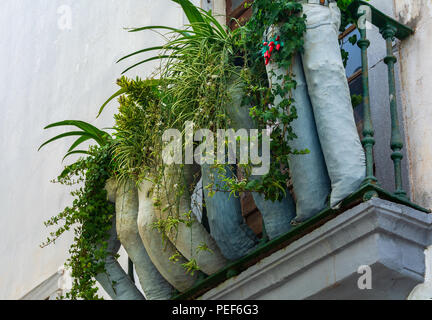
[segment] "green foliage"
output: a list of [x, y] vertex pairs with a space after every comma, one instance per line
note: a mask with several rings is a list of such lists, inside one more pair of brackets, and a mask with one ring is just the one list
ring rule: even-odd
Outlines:
[[[167, 217], [156, 222], [153, 227], [164, 234], [176, 231], [180, 222], [190, 227], [193, 222], [190, 212], [178, 212], [178, 202], [188, 186], [184, 186], [184, 166], [177, 166], [167, 180], [161, 157], [163, 145], [161, 138], [164, 131], [171, 128], [183, 130], [185, 121], [193, 121], [197, 128], [207, 128], [214, 131], [219, 128], [229, 128], [231, 124], [227, 112], [231, 99], [229, 89], [235, 79], [239, 79], [244, 89], [244, 104], [251, 107], [251, 115], [259, 129], [271, 127], [271, 167], [269, 173], [258, 180], [250, 180], [251, 165], [240, 166], [244, 178], [228, 176], [225, 167], [219, 165], [219, 172], [227, 187], [220, 189], [212, 183], [205, 187], [212, 195], [216, 190], [229, 192], [235, 196], [244, 191], [254, 191], [264, 194], [266, 198], [274, 201], [279, 200], [285, 195], [287, 182], [289, 178], [288, 158], [289, 154], [305, 154], [308, 150], [292, 150], [286, 142], [297, 138], [290, 125], [297, 116], [295, 102], [290, 92], [297, 87], [291, 69], [294, 56], [303, 50], [303, 36], [306, 29], [306, 18], [302, 13], [302, 5], [296, 1], [276, 0], [255, 0], [252, 6], [253, 16], [246, 25], [233, 31], [222, 25], [208, 12], [195, 7], [187, 0], [172, 0], [181, 5], [190, 22], [186, 28], [182, 29], [160, 26], [148, 26], [134, 29], [129, 32], [143, 32], [149, 30], [166, 30], [168, 40], [165, 45], [147, 48], [131, 53], [118, 61], [123, 61], [144, 53], [153, 52], [158, 53], [127, 68], [124, 72], [150, 61], [163, 60], [159, 79], [133, 80], [123, 77], [118, 80], [119, 90], [108, 99], [99, 109], [99, 115], [110, 102], [117, 97], [119, 104], [118, 112], [115, 116], [115, 140], [107, 133], [81, 121], [64, 121], [52, 124], [45, 128], [73, 125], [81, 130], [60, 134], [44, 143], [40, 148], [49, 143], [68, 136], [78, 136], [66, 155], [81, 153], [89, 155], [66, 167], [56, 182], [66, 185], [79, 185], [78, 189], [72, 192], [74, 198], [73, 204], [45, 223], [49, 227], [58, 226], [43, 245], [54, 243], [63, 233], [73, 228], [75, 236], [67, 264], [71, 267], [74, 280], [72, 291], [66, 297], [73, 299], [99, 299], [95, 285], [95, 276], [104, 271], [104, 260], [108, 254], [106, 237], [111, 225], [115, 207], [106, 200], [105, 182], [114, 175], [121, 181], [130, 178], [138, 183], [150, 176], [154, 185], [154, 206], [161, 212], [169, 211]], [[272, 62], [288, 70], [287, 74], [280, 77], [281, 83], [270, 88], [262, 54], [262, 34], [272, 25], [281, 26], [278, 34], [284, 43], [282, 50], [272, 56]], [[338, 1], [339, 6], [344, 10], [343, 27], [353, 21], [346, 12], [348, 1]], [[193, 273], [200, 269], [193, 259], [183, 265], [187, 273]], [[75, 150], [80, 144], [93, 139], [98, 145], [86, 150]], [[211, 250], [203, 242], [195, 249], [197, 253]], [[167, 194], [174, 194], [175, 203], [164, 203]], [[177, 253], [169, 259], [176, 264], [182, 255]], [[276, 97], [282, 100], [273, 109]]]
[[[209, 13], [195, 7], [187, 0], [173, 1], [181, 4], [190, 24], [184, 30], [161, 26], [151, 26], [134, 29], [130, 32], [153, 30], [168, 30], [168, 42], [163, 46], [142, 49], [123, 57], [119, 62], [146, 52], [159, 51], [157, 55], [141, 61], [125, 70], [129, 70], [152, 59], [164, 59], [164, 64], [160, 71], [161, 84], [151, 89], [145, 87], [145, 82], [138, 79], [132, 81], [122, 78], [119, 82], [121, 92], [119, 114], [115, 116], [116, 122], [116, 133], [115, 158], [119, 166], [119, 176], [131, 178], [138, 182], [150, 175], [153, 183], [154, 205], [161, 213], [161, 218], [154, 224], [165, 240], [165, 233], [176, 234], [179, 222], [191, 228], [193, 221], [190, 212], [179, 212], [179, 202], [187, 188], [194, 187], [184, 185], [184, 166], [173, 166], [168, 176], [166, 174], [166, 167], [162, 162], [162, 134], [167, 129], [179, 129], [182, 133], [186, 121], [193, 121], [196, 128], [207, 128], [214, 130], [227, 127], [229, 120], [226, 114], [226, 109], [230, 101], [228, 86], [234, 70], [233, 57], [237, 34], [229, 31], [223, 26]], [[190, 274], [199, 269], [195, 262], [191, 260], [183, 266]], [[172, 257], [172, 261], [177, 262], [179, 257]]]
[[74, 150], [81, 144], [89, 140], [93, 140], [101, 146], [108, 144], [111, 140], [111, 136], [106, 132], [97, 128], [94, 126], [86, 122], [78, 120], [65, 120], [48, 125], [44, 129], [66, 126], [74, 126], [82, 130], [80, 131], [71, 131], [64, 133], [58, 135], [50, 139], [45, 142], [39, 147], [38, 151], [46, 145], [59, 139], [71, 136], [80, 136], [71, 146], [64, 157], [63, 160], [67, 157], [73, 154], [88, 154], [88, 152], [84, 150]]
[[[253, 3], [253, 15], [247, 25], [232, 32], [223, 27], [210, 14], [191, 5], [188, 0], [179, 1], [190, 21], [190, 26], [186, 29], [176, 29], [160, 26], [141, 27], [130, 31], [134, 32], [155, 29], [167, 29], [172, 37], [164, 47], [164, 51], [153, 58], [167, 59], [161, 73], [161, 77], [168, 80], [169, 84], [164, 91], [164, 99], [172, 102], [170, 106], [173, 122], [162, 121], [164, 128], [175, 128], [183, 130], [184, 121], [193, 121], [197, 128], [207, 128], [214, 131], [218, 128], [230, 128], [230, 121], [226, 111], [231, 99], [228, 90], [233, 78], [240, 76], [245, 88], [245, 104], [253, 107], [252, 115], [260, 128], [272, 127], [271, 143], [272, 157], [270, 173], [258, 182], [253, 180], [247, 183], [234, 177], [223, 179], [230, 188], [227, 192], [254, 191], [264, 193], [268, 199], [276, 200], [282, 198], [288, 178], [288, 155], [292, 153], [303, 153], [289, 149], [286, 141], [296, 138], [289, 123], [297, 117], [293, 99], [289, 95], [296, 85], [291, 73], [285, 76], [281, 85], [269, 88], [263, 60], [261, 53], [262, 35], [269, 26], [282, 24], [280, 34], [285, 46], [275, 58], [279, 66], [289, 69], [294, 55], [302, 49], [306, 17], [299, 14], [302, 10], [301, 4], [294, 1], [282, 1], [258, 0]], [[282, 96], [282, 100], [276, 108], [269, 109], [268, 105], [273, 103], [276, 95]], [[122, 58], [126, 59], [137, 54], [162, 48], [154, 47], [141, 50]], [[239, 60], [245, 61], [242, 69], [238, 64]], [[139, 63], [145, 63], [147, 59]]]
[[162, 103], [160, 90], [153, 80], [142, 80], [138, 78], [131, 80], [123, 77], [117, 81], [123, 93], [118, 99], [119, 104], [118, 113], [114, 115], [115, 121], [115, 138], [114, 154], [115, 160], [118, 165], [118, 177], [120, 182], [124, 181], [128, 178], [141, 182], [147, 173], [155, 168], [159, 165], [161, 150], [161, 139], [169, 113], [168, 104]]
[[[252, 5], [252, 17], [244, 27], [239, 28], [242, 36], [238, 43], [238, 51], [244, 60], [244, 65], [241, 74], [244, 84], [244, 105], [251, 106], [250, 114], [260, 129], [271, 127], [271, 161], [269, 173], [257, 180], [249, 180], [251, 166], [242, 166], [243, 179], [239, 179], [235, 174], [232, 178], [222, 178], [226, 186], [225, 190], [234, 195], [244, 191], [252, 191], [262, 193], [267, 200], [281, 200], [285, 195], [287, 183], [289, 178], [288, 163], [288, 155], [305, 152], [291, 149], [286, 142], [296, 138], [290, 123], [297, 118], [294, 100], [290, 92], [297, 86], [292, 73], [292, 63], [295, 55], [303, 50], [303, 36], [306, 30], [306, 16], [301, 14], [303, 5], [295, 1], [276, 0], [255, 0]], [[279, 26], [279, 31], [275, 35], [279, 36], [284, 45], [281, 50], [273, 55], [271, 61], [276, 63], [278, 67], [284, 68], [289, 71], [286, 75], [278, 77], [279, 83], [270, 88], [262, 54], [263, 35], [272, 26]], [[269, 109], [269, 105], [275, 105], [275, 97], [280, 97], [280, 102], [275, 106]]]
[[[288, 155], [293, 154], [307, 154], [309, 150], [292, 150], [287, 143], [297, 137], [291, 126], [291, 122], [297, 118], [295, 102], [290, 92], [297, 87], [291, 70], [294, 56], [303, 51], [303, 40], [306, 29], [306, 16], [301, 14], [302, 10], [302, 4], [296, 1], [276, 0], [256, 0], [251, 4], [245, 4], [252, 7], [252, 17], [245, 26], [238, 29], [242, 36], [237, 44], [240, 49], [233, 52], [240, 52], [245, 61], [241, 74], [242, 78], [245, 83], [245, 93], [244, 104], [251, 106], [251, 114], [259, 128], [271, 128], [271, 164], [269, 173], [258, 180], [249, 180], [251, 166], [241, 166], [242, 176], [241, 180], [236, 176], [228, 177], [224, 174], [222, 166], [218, 165], [220, 177], [224, 183], [225, 187], [210, 185], [205, 187], [214, 195], [215, 190], [229, 192], [234, 195], [244, 191], [250, 191], [262, 193], [267, 200], [281, 200], [285, 195], [289, 174]], [[271, 26], [278, 26], [280, 30], [273, 36], [279, 36], [284, 45], [281, 50], [272, 55], [271, 59], [278, 67], [288, 70], [287, 75], [277, 77], [280, 84], [273, 84], [273, 88], [269, 88], [266, 71], [262, 54], [262, 35], [266, 33]], [[349, 13], [347, 9], [352, 0], [337, 1], [342, 13], [342, 31], [350, 23], [356, 22]], [[349, 53], [342, 51], [343, 59], [346, 65]], [[269, 109], [268, 105], [275, 105], [276, 96], [281, 99], [275, 107]], [[349, 41], [353, 44], [357, 41], [356, 37], [350, 37]], [[353, 97], [353, 102], [358, 104], [358, 97]], [[267, 42], [272, 40], [268, 36]]]
[[[74, 136], [80, 136], [71, 146], [63, 159], [72, 154], [84, 154], [88, 157], [79, 159], [74, 163], [67, 166], [54, 182], [70, 186], [77, 185], [79, 188], [70, 193], [74, 198], [72, 205], [65, 208], [62, 212], [45, 222], [46, 227], [58, 226], [57, 230], [51, 233], [42, 247], [52, 244], [64, 233], [73, 228], [74, 232], [74, 241], [69, 250], [70, 256], [65, 265], [71, 268], [73, 280], [72, 290], [65, 295], [67, 299], [83, 299], [88, 300], [101, 299], [97, 294], [96, 282], [94, 278], [97, 274], [104, 272], [104, 261], [108, 253], [106, 240], [107, 232], [111, 227], [114, 210], [114, 205], [108, 202], [105, 187], [106, 180], [113, 174], [114, 170], [112, 159], [112, 137], [106, 132], [86, 122], [77, 120], [66, 120], [48, 125], [44, 129], [67, 126], [75, 126], [82, 131], [71, 131], [58, 135], [42, 144], [39, 149], [52, 142], [65, 137]], [[75, 150], [79, 145], [88, 140], [94, 140], [99, 146], [90, 146], [88, 150]]]
[[363, 97], [360, 95], [355, 94], [351, 96], [351, 99], [353, 108], [357, 107], [357, 106], [361, 105], [362, 101], [363, 101]]
[[[164, 93], [165, 99], [172, 101], [171, 112], [176, 117], [173, 122], [164, 123], [166, 128], [177, 128], [183, 131], [183, 124], [187, 121], [194, 121], [197, 128], [223, 128], [227, 126], [227, 119], [225, 108], [229, 101], [229, 96], [227, 92], [227, 87], [233, 66], [232, 60], [235, 44], [238, 33], [229, 31], [216, 20], [210, 13], [195, 7], [187, 0], [172, 0], [182, 5], [184, 11], [191, 24], [184, 29], [178, 29], [161, 26], [148, 26], [131, 30], [131, 32], [165, 29], [171, 31], [165, 36], [170, 39], [165, 45], [140, 50], [124, 57], [120, 61], [141, 53], [156, 50], [163, 50], [159, 54], [149, 59], [162, 59], [166, 60], [161, 73], [161, 78], [165, 79], [170, 83]], [[125, 71], [149, 61], [145, 59], [125, 70]]]
[[61, 213], [45, 222], [46, 227], [57, 226], [57, 230], [51, 233], [42, 247], [55, 243], [59, 236], [73, 228], [74, 233], [74, 241], [69, 250], [70, 256], [65, 264], [71, 268], [73, 280], [72, 290], [61, 298], [93, 300], [102, 298], [97, 294], [95, 276], [105, 271], [104, 262], [108, 254], [107, 249], [107, 232], [110, 230], [115, 209], [113, 204], [107, 201], [107, 193], [104, 188], [107, 180], [112, 174], [114, 169], [111, 159], [111, 147], [109, 143], [102, 146], [89, 147], [88, 157], [80, 159], [74, 163], [66, 167], [54, 182], [69, 186], [78, 185], [77, 189], [70, 193], [74, 198], [72, 205], [65, 208]]
[[187, 273], [191, 274], [193, 276], [195, 272], [200, 270], [199, 265], [198, 267], [196, 260], [194, 259], [192, 259], [186, 263], [184, 263], [181, 265], [185, 268], [186, 272]]
[[173, 28], [164, 26], [147, 26], [133, 29], [129, 32], [134, 32], [150, 30], [156, 31], [161, 29], [171, 31], [164, 36], [170, 39], [164, 46], [157, 46], [143, 49], [130, 54], [120, 59], [120, 61], [142, 53], [163, 50], [158, 54], [147, 59], [141, 61], [127, 68], [123, 73], [131, 69], [150, 61], [161, 59], [169, 59], [168, 64], [174, 60], [180, 60], [187, 59], [189, 51], [191, 47], [200, 47], [203, 41], [212, 44], [216, 42], [226, 41], [229, 42], [229, 35], [226, 31], [225, 27], [220, 24], [210, 13], [196, 7], [188, 0], [171, 0], [182, 6], [184, 12], [188, 18], [190, 23], [186, 29]]

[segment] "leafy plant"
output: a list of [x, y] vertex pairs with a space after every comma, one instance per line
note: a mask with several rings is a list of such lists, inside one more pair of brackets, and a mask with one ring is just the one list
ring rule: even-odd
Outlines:
[[[243, 178], [236, 176], [222, 178], [228, 192], [254, 191], [264, 194], [266, 199], [275, 201], [280, 200], [284, 197], [289, 176], [288, 165], [288, 155], [295, 153], [303, 153], [307, 150], [300, 151], [292, 150], [286, 142], [296, 138], [290, 124], [297, 116], [291, 92], [296, 86], [292, 72], [278, 78], [281, 84], [276, 84], [270, 89], [262, 53], [263, 35], [271, 26], [279, 26], [278, 35], [284, 46], [272, 59], [279, 67], [291, 70], [292, 62], [295, 55], [303, 50], [303, 36], [306, 29], [306, 18], [302, 13], [302, 4], [295, 1], [269, 0], [255, 0], [252, 4], [252, 18], [242, 27], [238, 28], [241, 35], [237, 43], [237, 52], [241, 52], [244, 62], [241, 74], [244, 84], [244, 95], [243, 104], [251, 107], [250, 114], [260, 129], [271, 128], [271, 161], [269, 173], [259, 179], [250, 179], [251, 165], [241, 166]], [[274, 107], [268, 108], [274, 104], [276, 96], [281, 97], [281, 101]]]
[[88, 155], [90, 153], [85, 150], [75, 150], [78, 146], [85, 142], [89, 140], [94, 140], [99, 146], [103, 146], [107, 144], [111, 141], [111, 136], [106, 132], [97, 128], [89, 123], [83, 121], [77, 120], [64, 120], [66, 121], [57, 122], [50, 124], [43, 129], [66, 126], [74, 126], [82, 130], [78, 131], [71, 131], [64, 133], [58, 135], [48, 140], [41, 145], [38, 150], [39, 151], [46, 145], [57, 140], [68, 137], [73, 136], [80, 136], [71, 146], [64, 157], [63, 160], [67, 157], [73, 154], [84, 154]]
[[[242, 72], [242, 76], [245, 82], [245, 95], [244, 104], [252, 106], [251, 114], [260, 128], [271, 127], [271, 165], [269, 173], [258, 180], [249, 180], [250, 166], [241, 166], [243, 178], [239, 179], [238, 177], [226, 178], [222, 171], [221, 177], [228, 192], [254, 191], [264, 194], [266, 199], [275, 201], [281, 199], [285, 195], [289, 174], [288, 155], [293, 154], [304, 154], [310, 152], [306, 150], [292, 150], [286, 142], [296, 138], [296, 133], [292, 130], [291, 122], [297, 118], [297, 114], [295, 105], [296, 101], [292, 98], [291, 91], [296, 89], [296, 83], [291, 72], [294, 56], [303, 51], [303, 40], [306, 29], [306, 16], [301, 14], [302, 10], [302, 4], [296, 1], [274, 0], [256, 0], [251, 3], [244, 4], [252, 7], [252, 16], [245, 26], [240, 28], [242, 36], [239, 42], [245, 61]], [[280, 84], [273, 84], [273, 88], [269, 88], [262, 50], [262, 36], [272, 26], [278, 26], [278, 35], [283, 44], [283, 48], [277, 54], [272, 56], [273, 62], [280, 68], [288, 70], [287, 74], [278, 77]], [[345, 31], [347, 24], [356, 22], [348, 11], [348, 7], [353, 0], [337, 1], [342, 13], [342, 27]], [[276, 95], [282, 98], [276, 108], [269, 108], [269, 105], [274, 105]], [[353, 44], [357, 41], [356, 37], [352, 37], [348, 40]], [[359, 104], [359, 97], [353, 97], [353, 103]], [[347, 52], [344, 59], [348, 59]]]
[[167, 104], [162, 103], [162, 94], [160, 90], [160, 86], [156, 86], [156, 82], [152, 80], [142, 80], [138, 78], [132, 80], [122, 77], [117, 82], [123, 93], [118, 99], [119, 104], [118, 113], [114, 115], [115, 123], [115, 130], [114, 155], [118, 168], [118, 178], [120, 182], [129, 178], [139, 183], [150, 171], [156, 172], [159, 165], [162, 143], [162, 136], [170, 111]]
[[228, 78], [232, 72], [236, 38], [238, 37], [238, 33], [229, 31], [223, 26], [208, 12], [194, 6], [187, 0], [172, 0], [181, 5], [190, 23], [184, 30], [161, 26], [148, 26], [134, 29], [129, 32], [164, 29], [169, 30], [166, 35], [170, 40], [163, 46], [159, 46], [143, 49], [123, 57], [120, 61], [145, 52], [163, 50], [157, 55], [141, 61], [125, 70], [125, 72], [143, 63], [157, 59], [164, 59], [165, 63], [161, 71], [161, 77], [170, 83], [164, 95], [172, 101], [171, 111], [176, 117], [174, 122], [165, 124], [173, 128], [183, 129], [184, 121], [194, 121], [197, 127], [206, 128], [227, 127], [227, 118], [224, 109], [229, 102], [227, 91]]
[[[119, 113], [116, 117], [116, 138], [115, 157], [119, 165], [120, 175], [127, 176], [138, 182], [150, 172], [154, 186], [155, 203], [161, 212], [163, 217], [154, 225], [163, 235], [177, 228], [179, 223], [191, 227], [192, 219], [182, 217], [183, 212], [179, 212], [179, 202], [186, 188], [194, 188], [183, 184], [184, 166], [173, 166], [170, 170], [171, 179], [166, 177], [166, 167], [161, 159], [162, 135], [165, 130], [173, 128], [183, 131], [185, 121], [193, 121], [197, 128], [227, 128], [229, 119], [226, 115], [226, 108], [229, 103], [228, 86], [234, 67], [233, 62], [236, 34], [229, 31], [216, 20], [211, 14], [193, 6], [188, 0], [178, 0], [191, 23], [184, 30], [161, 26], [151, 26], [134, 29], [130, 32], [164, 29], [169, 31], [167, 35], [169, 39], [166, 45], [143, 49], [128, 55], [118, 61], [121, 61], [142, 53], [154, 51], [162, 51], [157, 55], [141, 61], [125, 70], [129, 70], [146, 62], [163, 58], [164, 63], [160, 71], [161, 82], [157, 88], [153, 88], [155, 95], [143, 89], [140, 80], [132, 81], [130, 87], [125, 83], [120, 83], [122, 95], [119, 100], [120, 104]], [[140, 91], [146, 101], [139, 101], [135, 98]], [[191, 271], [190, 265], [186, 265], [187, 270]], [[162, 198], [166, 200], [161, 207]]]
[[[190, 24], [182, 29], [163, 26], [147, 26], [130, 30], [136, 32], [151, 30], [166, 30], [168, 39], [165, 45], [141, 49], [122, 58], [119, 62], [144, 53], [153, 52], [157, 53], [127, 68], [124, 72], [150, 61], [161, 60], [160, 79], [133, 80], [123, 77], [118, 80], [119, 90], [100, 107], [98, 117], [112, 99], [118, 98], [119, 108], [115, 118], [115, 140], [108, 133], [82, 121], [70, 120], [54, 123], [44, 129], [75, 125], [79, 130], [62, 133], [43, 143], [39, 149], [52, 142], [70, 136], [78, 137], [68, 150], [64, 158], [73, 154], [87, 155], [66, 168], [55, 181], [65, 185], [81, 185], [71, 193], [75, 198], [71, 206], [46, 222], [47, 226], [59, 226], [42, 246], [53, 243], [65, 232], [74, 227], [75, 240], [69, 251], [71, 255], [68, 261], [74, 280], [72, 291], [66, 297], [74, 299], [99, 299], [94, 278], [99, 273], [104, 271], [104, 259], [107, 254], [105, 236], [110, 227], [114, 211], [113, 205], [106, 201], [105, 183], [108, 178], [115, 175], [121, 179], [132, 179], [138, 183], [150, 173], [154, 179], [155, 193], [154, 205], [162, 211], [162, 193], [174, 192], [177, 202], [187, 186], [180, 186], [164, 181], [164, 165], [161, 158], [162, 136], [165, 129], [172, 128], [183, 130], [183, 124], [187, 121], [193, 121], [197, 127], [213, 129], [230, 127], [230, 120], [227, 113], [231, 98], [228, 90], [234, 76], [244, 83], [244, 104], [251, 107], [251, 115], [260, 128], [272, 127], [271, 164], [270, 173], [258, 180], [249, 180], [250, 165], [240, 166], [246, 177], [227, 177], [225, 169], [220, 166], [220, 172], [227, 187], [224, 191], [236, 194], [245, 191], [261, 192], [268, 199], [276, 201], [284, 196], [288, 179], [288, 155], [295, 153], [304, 153], [308, 151], [291, 150], [287, 142], [296, 138], [290, 124], [297, 116], [294, 101], [289, 93], [297, 87], [291, 71], [283, 76], [281, 84], [270, 88], [261, 51], [263, 33], [271, 25], [280, 25], [279, 35], [285, 44], [282, 51], [273, 58], [278, 66], [290, 70], [294, 55], [302, 51], [306, 17], [301, 15], [302, 5], [296, 1], [274, 0], [255, 0], [252, 6], [252, 17], [246, 25], [232, 31], [218, 22], [210, 13], [196, 7], [188, 0], [172, 0], [182, 6]], [[154, 225], [162, 234], [177, 229], [179, 223], [192, 224], [191, 213], [171, 212], [166, 219], [162, 219]], [[187, 272], [193, 273], [200, 269], [193, 259], [183, 265]], [[83, 143], [92, 140], [98, 145], [85, 150], [76, 149]], [[196, 253], [210, 250], [204, 242], [196, 248]], [[269, 108], [275, 101], [276, 95], [283, 98], [276, 108]], [[338, 1], [338, 5], [345, 10], [350, 1]], [[184, 167], [178, 166], [174, 175], [182, 176]], [[181, 254], [176, 254], [170, 260], [177, 263]], [[168, 210], [175, 210], [179, 204], [171, 203]], [[344, 23], [351, 21], [347, 14]], [[210, 190], [214, 186], [203, 186]]]
[[200, 270], [199, 265], [198, 267], [196, 260], [194, 259], [192, 259], [186, 263], [183, 263], [182, 265], [186, 270], [186, 272], [192, 274], [190, 275], [194, 275], [195, 272]]
[[72, 289], [64, 296], [69, 299], [83, 299], [87, 300], [102, 299], [97, 293], [95, 276], [105, 271], [104, 261], [108, 254], [106, 241], [107, 233], [110, 230], [115, 209], [113, 204], [107, 201], [107, 194], [104, 188], [107, 180], [112, 174], [114, 169], [111, 159], [111, 147], [109, 143], [102, 146], [91, 146], [87, 152], [88, 157], [80, 159], [74, 163], [67, 166], [54, 182], [69, 186], [80, 185], [78, 189], [71, 192], [74, 199], [73, 203], [57, 215], [44, 223], [48, 227], [57, 226], [57, 230], [50, 233], [50, 237], [40, 246], [44, 247], [55, 243], [60, 236], [71, 229], [74, 229], [74, 241], [69, 250], [70, 256], [65, 264], [71, 268], [73, 280]]
[[[65, 208], [61, 213], [45, 222], [46, 227], [58, 226], [56, 231], [50, 233], [50, 237], [40, 246], [44, 247], [53, 243], [65, 232], [73, 228], [75, 236], [74, 241], [69, 250], [70, 256], [65, 265], [71, 268], [73, 280], [72, 290], [66, 294], [66, 298], [91, 300], [100, 298], [97, 294], [95, 275], [104, 272], [104, 261], [107, 254], [107, 248], [106, 235], [110, 228], [114, 212], [114, 206], [106, 200], [107, 194], [104, 188], [107, 179], [114, 174], [114, 166], [112, 159], [112, 148], [113, 138], [107, 133], [86, 122], [77, 120], [66, 120], [48, 125], [44, 129], [67, 126], [76, 126], [81, 131], [70, 131], [58, 135], [44, 142], [39, 149], [50, 143], [66, 137], [75, 136], [79, 137], [70, 147], [63, 159], [73, 154], [85, 154], [87, 158], [81, 158], [72, 164], [67, 166], [54, 182], [69, 186], [78, 185], [82, 186], [70, 193], [74, 198], [72, 205]], [[88, 140], [94, 140], [98, 146], [91, 146], [86, 150], [76, 150], [77, 147]]]

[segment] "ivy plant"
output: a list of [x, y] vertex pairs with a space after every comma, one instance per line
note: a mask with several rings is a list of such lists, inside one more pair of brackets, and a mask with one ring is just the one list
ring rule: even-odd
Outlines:
[[[85, 151], [86, 157], [80, 158], [75, 162], [67, 166], [53, 182], [69, 186], [78, 186], [71, 193], [74, 199], [72, 205], [68, 206], [60, 213], [45, 222], [46, 227], [57, 227], [56, 231], [50, 232], [50, 237], [40, 246], [44, 247], [55, 243], [58, 238], [66, 232], [73, 229], [74, 235], [74, 240], [69, 250], [70, 255], [65, 265], [70, 268], [73, 279], [72, 289], [60, 298], [93, 300], [102, 298], [97, 294], [95, 275], [105, 272], [104, 261], [108, 254], [106, 240], [108, 231], [110, 230], [115, 209], [113, 204], [107, 201], [107, 192], [104, 187], [106, 182], [115, 170], [112, 160], [112, 140], [108, 134], [93, 127], [94, 132], [101, 134], [104, 139], [99, 140], [100, 145], [90, 147]], [[90, 129], [92, 126], [83, 122], [78, 122]], [[75, 122], [62, 122], [70, 124]]]

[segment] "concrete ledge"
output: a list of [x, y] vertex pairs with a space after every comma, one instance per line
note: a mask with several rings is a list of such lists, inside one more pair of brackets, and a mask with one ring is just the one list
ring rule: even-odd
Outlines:
[[[283, 249], [262, 260], [237, 276], [228, 280], [203, 295], [199, 299], [405, 299], [416, 285], [424, 281], [424, 249], [432, 243], [432, 216], [405, 206], [379, 199], [372, 199], [347, 211]], [[362, 274], [356, 273], [361, 265], [370, 265], [372, 273], [372, 289], [359, 290], [357, 283]]]
[[54, 300], [57, 296], [61, 295], [61, 289], [59, 286], [59, 282], [64, 274], [60, 272], [57, 272], [51, 276], [29, 292], [19, 300]]

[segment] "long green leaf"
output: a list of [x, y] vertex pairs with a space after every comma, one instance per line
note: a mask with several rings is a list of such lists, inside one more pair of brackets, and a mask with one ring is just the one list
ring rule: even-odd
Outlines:
[[158, 55], [160, 56], [155, 56], [144, 60], [140, 62], [135, 64], [128, 68], [123, 71], [122, 74], [126, 73], [128, 71], [137, 66], [145, 63], [151, 61], [155, 60], [162, 59], [170, 58], [172, 56], [166, 55]]
[[79, 145], [86, 141], [91, 139], [91, 137], [86, 135], [82, 136], [75, 141], [71, 146], [68, 151], [68, 152], [72, 151]]
[[115, 93], [103, 104], [99, 110], [98, 114], [96, 118], [98, 118], [108, 103], [114, 99], [115, 98], [125, 93], [127, 89], [126, 88], [122, 88]]
[[140, 50], [127, 55], [123, 57], [116, 62], [117, 63], [135, 55], [142, 53], [151, 51], [156, 50], [166, 49], [170, 49], [173, 47], [161, 46], [155, 46], [157, 47], [152, 47]]
[[71, 155], [76, 154], [87, 154], [87, 155], [90, 153], [84, 150], [74, 150], [76, 151], [71, 151], [69, 152], [63, 157], [62, 162], [66, 159], [65, 158]]
[[181, 5], [185, 14], [189, 21], [192, 25], [197, 22], [204, 22], [204, 20], [201, 14], [195, 6], [188, 0], [171, 0]]
[[67, 132], [56, 136], [48, 140], [41, 145], [38, 149], [38, 151], [43, 147], [48, 144], [59, 139], [70, 136], [88, 136], [91, 138], [96, 138], [90, 134], [90, 133], [82, 131], [70, 131], [72, 132]]
[[44, 128], [45, 129], [62, 126], [75, 126], [84, 131], [93, 135], [99, 139], [94, 138], [96, 139], [99, 144], [103, 144], [107, 141], [104, 141], [104, 135], [105, 133], [94, 126], [86, 122], [79, 120], [65, 120], [59, 122], [53, 123], [49, 125]]
[[190, 36], [190, 32], [193, 32], [189, 30], [183, 30], [181, 29], [164, 26], [144, 26], [146, 27], [141, 27], [130, 30], [128, 31], [131, 32], [137, 32], [146, 30], [163, 29], [173, 31], [174, 33], [178, 33], [183, 35], [184, 36]]

